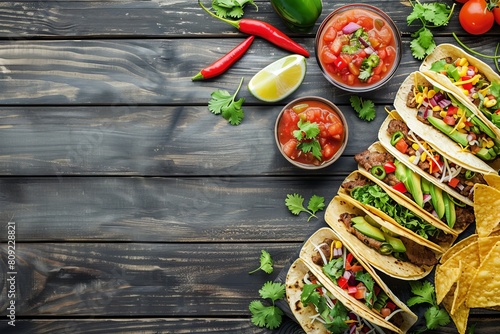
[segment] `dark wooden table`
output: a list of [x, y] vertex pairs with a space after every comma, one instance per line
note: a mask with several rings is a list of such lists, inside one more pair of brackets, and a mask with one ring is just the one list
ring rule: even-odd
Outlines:
[[[191, 82], [191, 77], [245, 38], [230, 26], [209, 17], [194, 0], [52, 1], [0, 1], [0, 278], [0, 333], [270, 333], [251, 324], [248, 306], [264, 282], [276, 279], [307, 237], [324, 224], [322, 213], [308, 223], [305, 216], [292, 216], [283, 202], [288, 193], [324, 196], [327, 202], [334, 196], [343, 178], [356, 167], [352, 156], [372, 143], [401, 82], [421, 64], [409, 52], [410, 33], [418, 28], [405, 24], [411, 9], [407, 1], [368, 1], [384, 10], [395, 20], [403, 35], [403, 60], [395, 76], [380, 92], [364, 96], [376, 102], [378, 115], [372, 123], [359, 120], [348, 104], [349, 95], [332, 87], [323, 77], [314, 58], [314, 32], [296, 35], [288, 30], [267, 1], [257, 1], [259, 12], [248, 6], [245, 16], [273, 23], [311, 51], [305, 81], [293, 95], [277, 104], [265, 104], [252, 97], [244, 85], [239, 95], [245, 98], [243, 124], [234, 127], [206, 109], [211, 92], [219, 88], [234, 91], [243, 76], [246, 84], [259, 69], [289, 53], [257, 38], [248, 53], [222, 77], [204, 82]], [[315, 173], [294, 168], [277, 152], [272, 132], [277, 112], [291, 99], [307, 95], [321, 96], [336, 102], [346, 114], [351, 133], [346, 152], [335, 165]], [[458, 25], [458, 7], [448, 27], [434, 31], [437, 43], [454, 42], [450, 32], [457, 32], [462, 40], [477, 50], [492, 55], [500, 36], [498, 25], [486, 36], [468, 36]], [[476, 325], [476, 333], [496, 333], [500, 322], [497, 313], [474, 309], [469, 322]], [[15, 298], [8, 297], [9, 284], [7, 248], [8, 226], [15, 225]], [[275, 262], [274, 274], [247, 272], [257, 267], [261, 250], [268, 250]], [[278, 333], [301, 333], [293, 323], [286, 319]], [[345, 2], [325, 1], [322, 17]], [[15, 300], [15, 327], [10, 326], [7, 307]], [[452, 323], [438, 333], [455, 333]]]

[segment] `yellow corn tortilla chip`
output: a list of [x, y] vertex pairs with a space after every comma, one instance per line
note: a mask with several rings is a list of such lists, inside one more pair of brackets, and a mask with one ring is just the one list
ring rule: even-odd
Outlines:
[[460, 250], [473, 243], [476, 243], [478, 239], [478, 235], [477, 234], [473, 234], [461, 240], [455, 244], [444, 253], [443, 254], [440, 260], [441, 263], [445, 263], [450, 257]]
[[[448, 293], [454, 284], [458, 281], [461, 271], [461, 267], [448, 268], [448, 266], [438, 265], [435, 272], [435, 284], [436, 300], [439, 305]], [[459, 265], [463, 262], [459, 261]]]
[[462, 261], [466, 263], [474, 268], [478, 268], [480, 264], [480, 261], [478, 249], [478, 244], [477, 240], [471, 243], [450, 255], [446, 261], [441, 264], [442, 269], [445, 273], [452, 268], [456, 268], [459, 266], [459, 262]]
[[485, 174], [483, 175], [484, 179], [488, 185], [498, 190], [500, 190], [500, 176], [492, 173], [488, 173], [490, 174]]
[[491, 232], [497, 228], [500, 221], [500, 210], [496, 209], [500, 207], [500, 191], [492, 187], [482, 184], [476, 184], [474, 188], [474, 211], [476, 219], [476, 230], [479, 237], [487, 237]]
[[450, 294], [445, 297], [443, 301], [443, 305], [446, 310], [455, 324], [459, 334], [464, 334], [466, 333], [468, 318], [470, 310], [465, 304], [462, 304], [452, 315], [451, 310], [454, 299], [454, 295]]
[[498, 269], [500, 266], [500, 242], [497, 242], [485, 258], [478, 268], [472, 280], [472, 282], [468, 292], [466, 303], [469, 308], [478, 307], [484, 308], [487, 307], [495, 307], [500, 306], [500, 282], [497, 278]]
[[455, 291], [454, 298], [451, 310], [451, 314], [455, 314], [456, 312], [460, 312], [461, 306], [464, 304], [467, 297], [467, 293], [470, 287], [473, 278], [476, 272], [476, 268], [473, 267], [462, 261], [460, 261], [461, 272], [457, 282], [457, 286]]
[[485, 259], [488, 254], [494, 246], [496, 243], [500, 241], [500, 236], [488, 236], [490, 237], [478, 238], [478, 247], [480, 262], [484, 262]]

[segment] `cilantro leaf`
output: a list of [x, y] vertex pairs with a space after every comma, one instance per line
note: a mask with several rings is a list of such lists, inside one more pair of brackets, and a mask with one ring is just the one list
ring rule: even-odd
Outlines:
[[273, 303], [278, 300], [284, 297], [285, 293], [285, 285], [281, 283], [271, 282], [273, 281], [269, 281], [265, 283], [259, 291], [260, 296], [265, 299], [271, 299]]
[[303, 305], [305, 305], [312, 304], [316, 306], [320, 304], [321, 298], [322, 300], [321, 296], [317, 290], [318, 287], [322, 286], [318, 284], [305, 284], [302, 289], [301, 296], [301, 301]]
[[249, 309], [252, 314], [251, 320], [253, 324], [259, 327], [265, 327], [269, 329], [274, 329], [279, 327], [282, 321], [283, 311], [276, 306], [266, 306], [259, 300], [254, 300], [249, 304]]
[[432, 306], [426, 310], [424, 314], [424, 316], [426, 320], [426, 325], [428, 329], [436, 329], [442, 326], [444, 326], [450, 323], [450, 318], [447, 312], [443, 309], [439, 308], [439, 306]]
[[273, 264], [274, 264], [270, 254], [266, 251], [265, 250], [261, 250], [260, 263], [260, 267], [254, 270], [249, 272], [249, 274], [251, 274], [257, 272], [258, 270], [262, 270], [268, 274], [271, 274], [273, 271]]
[[363, 282], [366, 288], [365, 300], [367, 305], [370, 307], [374, 306], [373, 305], [376, 301], [376, 297], [374, 289], [375, 283], [375, 282], [372, 277], [368, 272], [364, 272], [358, 271], [355, 275], [356, 280]]
[[303, 121], [301, 118], [297, 124], [299, 128], [298, 130], [294, 130], [293, 134], [299, 143], [298, 142], [297, 148], [301, 149], [305, 153], [311, 152], [316, 159], [321, 160], [322, 155], [321, 152], [321, 147], [316, 137], [318, 136], [320, 132], [319, 126], [316, 122]]
[[285, 200], [285, 203], [291, 213], [298, 216], [301, 212], [305, 212], [309, 214], [308, 222], [313, 217], [317, 218], [318, 217], [314, 214], [318, 211], [324, 209], [325, 206], [324, 201], [324, 197], [316, 196], [318, 195], [313, 195], [309, 200], [307, 208], [303, 206], [304, 199], [301, 195], [294, 193], [296, 194], [288, 194]]
[[350, 97], [350, 101], [351, 105], [353, 108], [357, 113], [359, 118], [366, 121], [371, 121], [375, 118], [376, 114], [376, 110], [373, 101], [369, 100], [368, 99], [364, 100], [358, 96], [354, 95]]
[[433, 306], [437, 306], [434, 287], [429, 281], [419, 282], [421, 281], [413, 281], [409, 283], [412, 290], [411, 291], [415, 296], [408, 299], [407, 304], [408, 306], [412, 306], [418, 304], [427, 303]]
[[241, 18], [244, 14], [244, 8], [246, 4], [250, 4], [254, 6], [258, 11], [258, 7], [253, 0], [212, 0], [212, 7], [215, 11], [217, 16], [224, 18], [230, 17], [235, 18]]
[[211, 93], [211, 98], [208, 103], [208, 108], [213, 114], [217, 115], [221, 114], [224, 119], [228, 120], [230, 124], [235, 125], [239, 125], [244, 117], [244, 113], [242, 107], [245, 100], [244, 98], [240, 98], [239, 100], [235, 101], [237, 95], [241, 88], [244, 78], [242, 78], [236, 91], [232, 96], [227, 90], [223, 90], [219, 89]]
[[344, 264], [343, 257], [339, 257], [331, 260], [325, 265], [324, 265], [322, 269], [324, 274], [326, 275], [334, 282], [343, 275], [344, 271]]

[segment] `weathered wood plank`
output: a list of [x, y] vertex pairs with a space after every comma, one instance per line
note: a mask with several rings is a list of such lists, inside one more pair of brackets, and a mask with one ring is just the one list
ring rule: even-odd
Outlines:
[[[271, 174], [280, 175], [300, 172], [280, 155], [274, 139], [274, 125], [281, 106], [250, 106], [244, 106], [245, 118], [240, 126], [232, 126], [220, 116], [214, 115], [204, 106], [150, 107], [125, 106], [109, 107], [5, 107], [0, 110], [0, 169], [0, 175], [52, 175], [57, 176], [80, 175], [141, 175], [145, 176], [220, 175], [254, 175]], [[360, 120], [350, 105], [340, 105], [352, 130], [345, 154], [336, 164], [313, 174], [345, 174], [355, 168], [354, 160], [350, 156], [360, 152], [377, 139], [377, 130], [386, 116], [383, 106], [378, 106], [377, 117], [371, 123]]]
[[[0, 105], [147, 105], [156, 104], [167, 105], [206, 104], [212, 92], [218, 88], [234, 92], [241, 78], [247, 83], [253, 75], [271, 62], [289, 54], [262, 40], [256, 40], [247, 54], [223, 76], [206, 82], [192, 82], [191, 77], [235, 46], [240, 40], [220, 38], [214, 39], [120, 40], [48, 41], [0, 41]], [[307, 72], [305, 80], [299, 89], [287, 101], [294, 97], [309, 95], [319, 95], [339, 103], [347, 104], [350, 94], [335, 88], [322, 76], [313, 54], [307, 61]], [[418, 69], [420, 62], [414, 59], [409, 48], [409, 40], [405, 39], [403, 49], [404, 56], [400, 67], [390, 82], [377, 92], [363, 95], [381, 104], [391, 103], [400, 85], [409, 73]], [[497, 41], [492, 39], [486, 41], [470, 37], [466, 40], [479, 51], [492, 54]], [[263, 104], [251, 95], [244, 86], [238, 97], [245, 97], [247, 104]], [[298, 40], [312, 51], [314, 42], [310, 37]], [[438, 42], [449, 41], [449, 39], [439, 39]]]
[[[234, 177], [216, 176], [185, 178], [60, 178], [0, 178], [0, 191], [1, 221], [7, 222], [12, 219], [16, 224], [16, 238], [17, 242], [30, 241], [123, 241], [146, 242], [301, 242], [323, 223], [323, 211], [317, 214], [318, 218], [307, 222], [307, 215], [293, 216], [284, 204], [287, 194], [298, 193], [308, 199], [314, 194], [325, 197], [326, 202], [333, 198], [343, 177], [306, 177], [297, 173], [297, 177]], [[6, 242], [8, 233], [0, 232], [0, 241]]]

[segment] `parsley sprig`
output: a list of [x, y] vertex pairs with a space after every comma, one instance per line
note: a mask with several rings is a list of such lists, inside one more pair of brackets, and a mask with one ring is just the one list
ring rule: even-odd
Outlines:
[[447, 312], [438, 306], [436, 299], [434, 286], [428, 281], [412, 281], [410, 284], [411, 290], [414, 295], [406, 301], [409, 307], [419, 304], [426, 304], [430, 305], [425, 311], [424, 315], [426, 322], [426, 328], [416, 332], [421, 333], [428, 329], [433, 330], [446, 325], [450, 322], [450, 318]]
[[359, 118], [366, 121], [371, 121], [375, 118], [376, 114], [376, 110], [373, 101], [366, 99], [364, 100], [360, 97], [354, 95], [350, 97], [350, 103], [351, 105], [358, 115]]
[[239, 125], [244, 117], [244, 113], [242, 107], [243, 103], [246, 99], [242, 98], [235, 100], [237, 95], [241, 88], [244, 78], [242, 78], [236, 92], [232, 95], [226, 90], [222, 90], [220, 89], [215, 91], [211, 94], [211, 98], [208, 103], [208, 108], [212, 113], [217, 115], [221, 114], [224, 119], [228, 120], [230, 124], [235, 125]]
[[442, 2], [422, 3], [418, 0], [413, 1], [409, 0], [413, 10], [407, 17], [407, 23], [409, 27], [414, 21], [419, 20], [422, 26], [410, 36], [414, 39], [410, 43], [412, 54], [415, 58], [420, 60], [424, 58], [433, 51], [436, 45], [431, 29], [447, 25], [452, 15], [455, 6], [455, 2], [451, 7], [447, 4]]
[[241, 18], [244, 13], [243, 9], [246, 4], [250, 4], [254, 6], [258, 12], [258, 7], [253, 0], [212, 0], [212, 7], [215, 11], [217, 16], [224, 18], [230, 17], [235, 18]]
[[294, 193], [296, 194], [288, 194], [286, 200], [285, 198], [285, 203], [288, 208], [291, 212], [291, 213], [298, 216], [301, 212], [305, 212], [309, 214], [308, 221], [310, 221], [313, 217], [318, 218], [315, 214], [318, 210], [323, 210], [325, 206], [324, 201], [324, 197], [316, 196], [318, 195], [314, 195], [308, 200], [307, 208], [303, 206], [304, 199], [301, 195]]
[[271, 274], [273, 271], [273, 265], [274, 263], [272, 259], [270, 254], [266, 251], [265, 250], [261, 250], [260, 263], [260, 267], [256, 268], [256, 269], [249, 272], [249, 274], [252, 274], [258, 271], [258, 270], [262, 270], [268, 274]]
[[275, 305], [276, 301], [284, 297], [285, 293], [285, 286], [283, 283], [279, 283], [268, 281], [262, 287], [259, 291], [261, 298], [266, 299], [270, 299], [272, 304], [270, 305], [264, 305], [261, 300], [255, 300], [250, 303], [249, 308], [252, 315], [251, 320], [253, 324], [259, 327], [265, 327], [269, 329], [275, 329], [279, 327], [282, 321], [283, 311]]

